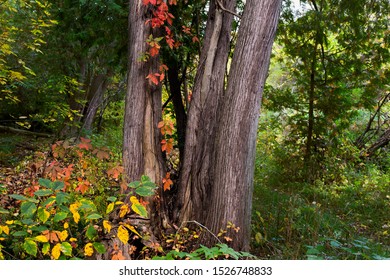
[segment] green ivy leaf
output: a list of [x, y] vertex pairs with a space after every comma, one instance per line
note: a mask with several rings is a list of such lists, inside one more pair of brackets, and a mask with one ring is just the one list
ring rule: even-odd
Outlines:
[[103, 217], [99, 214], [95, 213], [93, 214], [89, 214], [91, 215], [87, 216], [87, 219], [100, 219]]
[[30, 239], [26, 239], [24, 243], [23, 242], [23, 247], [26, 252], [30, 255], [34, 256], [35, 257], [37, 253], [37, 246], [36, 242]]
[[8, 214], [9, 212], [9, 211], [1, 207], [0, 208], [0, 214]]
[[24, 201], [21, 205], [20, 210], [21, 208], [21, 214], [26, 217], [30, 217], [36, 212], [37, 208], [35, 203], [28, 201]]
[[93, 246], [98, 253], [103, 254], [106, 252], [106, 248], [105, 247], [102, 243], [98, 242], [94, 242], [93, 245]]
[[50, 248], [50, 243], [45, 243], [43, 244], [42, 253], [45, 255], [49, 252]]
[[46, 222], [49, 218], [50, 217], [50, 213], [44, 208], [40, 207], [37, 212], [38, 219], [44, 223], [46, 223]]
[[72, 248], [71, 244], [67, 242], [63, 242], [62, 244], [61, 242], [61, 246], [60, 249], [63, 254], [67, 256], [71, 256], [72, 254]]
[[56, 181], [52, 183], [52, 189], [55, 190], [60, 190], [64, 189], [64, 185], [65, 186], [64, 182], [60, 181]]
[[92, 240], [97, 236], [97, 232], [95, 228], [91, 225], [87, 228], [86, 234], [87, 238], [91, 240]]
[[54, 222], [58, 222], [63, 220], [67, 217], [68, 213], [64, 212], [59, 212], [57, 213], [56, 213], [53, 219]]
[[53, 182], [48, 179], [40, 178], [38, 181], [39, 185], [40, 185], [47, 188], [51, 188], [52, 183]]
[[69, 201], [69, 194], [62, 192], [58, 192], [56, 195], [56, 203], [59, 205], [66, 203]]
[[21, 201], [28, 201], [36, 203], [40, 202], [39, 201], [35, 199], [26, 197], [26, 196], [21, 195], [17, 194], [12, 194], [8, 196], [12, 197], [11, 198]]
[[43, 189], [41, 190], [36, 190], [38, 191], [34, 192], [34, 195], [41, 197], [42, 196], [47, 196], [53, 194], [53, 191], [49, 189]]
[[135, 203], [133, 203], [131, 207], [132, 210], [136, 213], [142, 217], [147, 218], [148, 216], [147, 210], [146, 209], [143, 205]]

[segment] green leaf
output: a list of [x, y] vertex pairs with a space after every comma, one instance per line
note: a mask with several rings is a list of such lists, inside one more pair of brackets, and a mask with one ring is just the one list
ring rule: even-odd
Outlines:
[[36, 212], [37, 208], [35, 203], [28, 201], [24, 201], [21, 205], [20, 210], [21, 208], [21, 214], [26, 217], [30, 217]]
[[63, 220], [67, 217], [68, 213], [64, 212], [59, 212], [57, 213], [56, 213], [53, 219], [54, 222], [58, 222]]
[[49, 189], [41, 189], [43, 190], [39, 190], [35, 192], [34, 191], [34, 195], [41, 197], [42, 196], [47, 196], [53, 194], [53, 191]]
[[27, 201], [30, 199], [22, 195], [16, 194], [12, 194], [8, 196], [12, 197], [11, 198], [22, 201]]
[[115, 202], [117, 199], [117, 197], [113, 196], [111, 196], [106, 199], [111, 202]]
[[60, 181], [56, 181], [52, 183], [52, 189], [55, 190], [61, 190], [63, 189], [65, 185], [64, 182]]
[[58, 192], [56, 195], [56, 202], [59, 206], [60, 205], [64, 203], [67, 203], [69, 200], [69, 194], [62, 192]]
[[50, 243], [44, 243], [43, 245], [42, 252], [44, 255], [48, 253], [50, 249]]
[[56, 198], [54, 197], [50, 197], [46, 199], [41, 205], [41, 206], [46, 208], [46, 210], [48, 205], [54, 203], [52, 202], [56, 201]]
[[97, 236], [97, 232], [95, 228], [91, 225], [87, 228], [86, 235], [88, 238], [88, 239], [92, 240]]
[[37, 244], [35, 243], [36, 242], [30, 239], [28, 239], [26, 240], [25, 241], [23, 245], [24, 250], [29, 254], [35, 257], [37, 253]]
[[139, 181], [135, 181], [130, 183], [127, 185], [131, 188], [138, 188], [140, 186], [141, 182]]
[[146, 208], [141, 204], [133, 203], [131, 207], [133, 211], [142, 217], [147, 218], [148, 216], [148, 214]]
[[67, 256], [71, 256], [72, 254], [72, 248], [71, 244], [67, 242], [63, 242], [62, 244], [61, 242], [61, 246], [60, 249], [63, 254]]
[[50, 213], [44, 208], [40, 207], [37, 212], [38, 219], [44, 223], [46, 223], [46, 222], [49, 218], [50, 217]]
[[98, 253], [103, 254], [106, 252], [106, 248], [105, 247], [102, 243], [98, 242], [94, 242], [93, 245], [93, 246]]
[[16, 237], [21, 237], [26, 236], [29, 234], [25, 231], [17, 231], [12, 234], [12, 235]]
[[154, 194], [155, 188], [145, 187], [146, 186], [142, 186], [138, 188], [135, 191], [137, 194], [143, 197], [150, 196]]
[[143, 175], [141, 177], [141, 182], [143, 183], [152, 181], [151, 180], [148, 176], [144, 175]]
[[22, 224], [27, 225], [30, 226], [28, 225], [33, 225], [34, 223], [35, 222], [31, 219], [25, 219], [21, 220]]
[[93, 214], [89, 214], [91, 215], [87, 216], [87, 219], [99, 219], [103, 217], [99, 214], [95, 213]]
[[39, 185], [40, 185], [47, 188], [51, 188], [52, 182], [52, 181], [48, 179], [40, 178], [38, 181]]
[[9, 211], [1, 207], [0, 208], [0, 214], [8, 214], [9, 212]]

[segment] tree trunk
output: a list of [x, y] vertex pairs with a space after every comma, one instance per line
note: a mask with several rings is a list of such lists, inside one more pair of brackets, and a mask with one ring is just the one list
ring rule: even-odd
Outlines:
[[253, 186], [254, 166], [258, 121], [264, 84], [268, 72], [270, 56], [281, 7], [281, 1], [269, 0], [248, 0], [246, 4], [233, 57], [227, 88], [223, 101], [219, 109], [221, 113], [218, 126], [214, 156], [214, 184], [211, 195], [208, 199], [210, 205], [206, 222], [206, 226], [213, 232], [217, 233], [226, 226], [228, 222], [233, 223], [238, 231], [232, 230], [230, 236], [233, 240], [229, 245], [238, 250], [248, 250], [250, 239], [250, 227]]
[[95, 118], [97, 112], [102, 103], [105, 90], [107, 89], [108, 84], [108, 80], [106, 74], [98, 74], [93, 77], [91, 84], [88, 91], [88, 102], [86, 106], [82, 128], [82, 130], [91, 131], [93, 122]]
[[[208, 212], [207, 208], [210, 203], [209, 197], [213, 183], [212, 183], [214, 176], [212, 173], [213, 162], [212, 155], [214, 148], [215, 133], [218, 122], [218, 107], [224, 92], [224, 75], [226, 70], [230, 41], [230, 35], [233, 17], [230, 13], [225, 13], [215, 5], [215, 1], [212, 1], [209, 12], [203, 46], [189, 110], [186, 134], [186, 138], [182, 168], [180, 171], [178, 201], [176, 215], [179, 223], [191, 220], [195, 220], [199, 222], [205, 221]], [[227, 9], [235, 10], [236, 0], [226, 0], [222, 2]]]

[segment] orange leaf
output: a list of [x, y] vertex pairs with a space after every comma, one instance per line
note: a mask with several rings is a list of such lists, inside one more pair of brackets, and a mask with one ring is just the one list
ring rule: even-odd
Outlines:
[[150, 74], [145, 78], [148, 79], [149, 79], [149, 81], [156, 85], [160, 84], [159, 83], [159, 82], [157, 77], [161, 75], [159, 73], [155, 73], [155, 74], [152, 73]]
[[107, 171], [107, 175], [113, 178], [114, 179], [118, 179], [121, 174], [122, 174], [124, 170], [123, 166], [118, 165], [114, 167]]
[[91, 140], [86, 138], [80, 137], [81, 143], [78, 144], [78, 146], [81, 150], [82, 149], [88, 150], [92, 148], [92, 145], [90, 143]]
[[172, 185], [173, 185], [173, 183], [171, 179], [170, 178], [170, 174], [168, 171], [165, 178], [163, 178], [163, 187], [164, 191], [170, 190]]

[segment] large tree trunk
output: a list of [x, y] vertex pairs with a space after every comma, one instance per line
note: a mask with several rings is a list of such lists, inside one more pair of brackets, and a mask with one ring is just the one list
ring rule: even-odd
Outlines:
[[229, 222], [233, 223], [239, 231], [233, 236], [229, 236], [233, 239], [231, 246], [238, 250], [248, 250], [250, 239], [250, 222], [253, 186], [254, 166], [258, 121], [264, 84], [268, 71], [272, 46], [281, 8], [281, 0], [248, 0], [246, 4], [231, 67], [226, 93], [219, 110], [221, 113], [218, 126], [214, 157], [214, 184], [209, 201], [208, 216], [205, 224], [215, 234]]
[[[198, 69], [193, 90], [193, 94], [188, 113], [188, 118], [183, 163], [180, 171], [178, 200], [177, 209], [177, 218], [179, 222], [183, 222], [191, 220], [202, 222], [206, 219], [208, 212], [207, 208], [211, 202], [209, 198], [213, 184], [214, 176], [212, 172], [213, 162], [212, 156], [214, 148], [215, 133], [218, 119], [218, 106], [223, 95], [224, 89], [224, 77], [226, 69], [230, 43], [230, 38], [233, 16], [224, 12], [216, 6], [215, 1], [211, 1], [205, 36]], [[236, 0], [225, 0], [223, 3], [226, 9], [235, 10]]]

